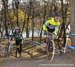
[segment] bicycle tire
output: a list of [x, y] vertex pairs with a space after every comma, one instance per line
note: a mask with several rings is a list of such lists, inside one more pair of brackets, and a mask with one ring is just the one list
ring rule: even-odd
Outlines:
[[53, 61], [55, 53], [55, 45], [53, 40], [50, 41], [48, 38], [48, 41], [47, 46], [48, 44], [47, 49], [47, 53], [48, 59], [51, 61], [49, 62]]

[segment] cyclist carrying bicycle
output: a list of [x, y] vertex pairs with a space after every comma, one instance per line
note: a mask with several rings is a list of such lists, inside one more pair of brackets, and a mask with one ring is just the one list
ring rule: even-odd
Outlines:
[[15, 38], [16, 48], [16, 56], [17, 58], [17, 53], [19, 53], [19, 57], [21, 57], [22, 47], [22, 41], [23, 39], [22, 34], [19, 28], [20, 27], [16, 27], [14, 33], [13, 34], [14, 40]]

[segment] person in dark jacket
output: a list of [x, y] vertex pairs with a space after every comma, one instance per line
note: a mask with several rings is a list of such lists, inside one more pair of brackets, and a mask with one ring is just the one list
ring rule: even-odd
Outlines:
[[22, 38], [23, 40], [22, 34], [19, 28], [20, 27], [16, 27], [14, 33], [13, 34], [14, 40], [15, 38], [16, 48], [16, 56], [15, 54], [16, 58], [18, 53], [19, 53], [19, 57], [21, 57], [22, 49]]

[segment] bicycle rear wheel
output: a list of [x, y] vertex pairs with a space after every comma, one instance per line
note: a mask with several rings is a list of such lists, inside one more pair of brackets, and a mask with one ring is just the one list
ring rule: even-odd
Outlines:
[[52, 41], [48, 40], [47, 47], [47, 55], [49, 60], [52, 61], [54, 59], [55, 51], [55, 46], [54, 41]]

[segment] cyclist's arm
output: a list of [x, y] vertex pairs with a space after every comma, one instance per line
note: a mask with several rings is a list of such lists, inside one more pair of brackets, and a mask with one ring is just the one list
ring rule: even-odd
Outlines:
[[22, 41], [22, 45], [24, 40], [22, 33], [20, 33], [20, 37]]

